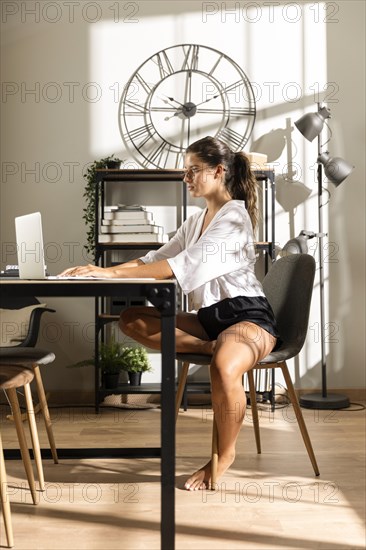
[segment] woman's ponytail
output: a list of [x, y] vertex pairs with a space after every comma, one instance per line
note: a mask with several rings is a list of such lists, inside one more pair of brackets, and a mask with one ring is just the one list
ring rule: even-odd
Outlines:
[[256, 229], [258, 222], [257, 190], [257, 184], [256, 179], [251, 169], [248, 157], [242, 152], [234, 152], [233, 167], [233, 171], [230, 191], [233, 199], [245, 200], [246, 208], [250, 217], [254, 231]]

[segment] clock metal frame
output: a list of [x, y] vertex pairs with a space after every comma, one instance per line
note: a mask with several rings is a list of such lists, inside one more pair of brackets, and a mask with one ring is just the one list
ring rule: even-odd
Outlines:
[[183, 168], [185, 150], [191, 142], [207, 135], [212, 135], [225, 142], [234, 151], [243, 150], [252, 132], [256, 116], [255, 96], [250, 81], [240, 66], [227, 55], [211, 47], [195, 44], [181, 44], [166, 48], [157, 52], [144, 61], [131, 76], [123, 90], [119, 105], [119, 127], [122, 138], [127, 148], [132, 150], [134, 157], [143, 168]]

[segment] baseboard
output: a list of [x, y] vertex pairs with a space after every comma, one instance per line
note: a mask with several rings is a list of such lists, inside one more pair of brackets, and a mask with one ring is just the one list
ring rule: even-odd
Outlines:
[[[48, 402], [50, 406], [55, 407], [55, 406], [74, 405], [94, 406], [95, 402], [94, 391], [66, 390], [68, 391], [52, 391], [47, 393]], [[346, 389], [329, 389], [328, 393], [346, 394], [351, 402], [358, 401], [366, 401], [366, 388], [348, 388]], [[139, 404], [146, 403], [159, 403], [159, 394], [140, 394], [136, 395], [130, 394], [123, 394], [122, 402], [131, 404], [136, 400]], [[188, 400], [192, 405], [201, 403], [205, 404], [210, 402], [210, 398], [209, 394], [196, 394], [194, 395], [188, 395]], [[320, 392], [321, 390], [316, 387], [311, 389], [300, 389], [296, 390], [298, 396], [310, 393]], [[0, 405], [8, 404], [3, 393], [0, 398]], [[37, 397], [34, 395], [34, 402], [37, 403]]]

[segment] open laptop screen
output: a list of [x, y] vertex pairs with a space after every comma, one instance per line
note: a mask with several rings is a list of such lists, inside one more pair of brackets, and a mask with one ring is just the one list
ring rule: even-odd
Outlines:
[[15, 219], [16, 238], [19, 270], [19, 277], [22, 279], [45, 279], [45, 270], [44, 251], [41, 216], [40, 212], [17, 217]]

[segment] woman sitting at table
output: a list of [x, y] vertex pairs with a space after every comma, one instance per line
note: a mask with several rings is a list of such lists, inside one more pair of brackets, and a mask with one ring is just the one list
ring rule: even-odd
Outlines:
[[[84, 275], [112, 277], [152, 277], [158, 279], [176, 278], [184, 293], [188, 295], [189, 309], [192, 313], [178, 312], [176, 324], [176, 352], [212, 354], [211, 370], [212, 403], [218, 430], [218, 477], [222, 476], [234, 461], [236, 441], [245, 413], [246, 399], [241, 376], [274, 349], [278, 335], [272, 310], [254, 273], [255, 256], [254, 233], [258, 217], [257, 206], [256, 183], [247, 158], [243, 152], [233, 153], [226, 144], [212, 137], [206, 137], [190, 145], [186, 150], [184, 180], [192, 197], [206, 199], [206, 208], [188, 218], [169, 242], [156, 251], [151, 251], [144, 257], [117, 266], [102, 268], [91, 265], [67, 269], [62, 275]], [[120, 319], [120, 329], [127, 335], [149, 348], [160, 349], [161, 340], [160, 313], [153, 307], [138, 306], [123, 310]], [[198, 490], [210, 487], [211, 466], [210, 461], [189, 477], [185, 484], [186, 490]]]

